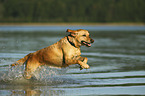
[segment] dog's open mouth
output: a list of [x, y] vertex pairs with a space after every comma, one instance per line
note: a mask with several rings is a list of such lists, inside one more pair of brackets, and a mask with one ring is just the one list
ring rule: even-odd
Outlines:
[[91, 47], [91, 44], [87, 42], [83, 41], [81, 43], [86, 46], [89, 47]]

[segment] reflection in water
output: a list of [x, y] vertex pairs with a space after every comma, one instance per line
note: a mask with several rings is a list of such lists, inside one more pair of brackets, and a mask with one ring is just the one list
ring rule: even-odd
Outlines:
[[[30, 87], [26, 87], [22, 90], [16, 90], [15, 88], [14, 92], [13, 90], [11, 95], [14, 96], [19, 96], [17, 95], [24, 96], [22, 95], [27, 96], [41, 96], [42, 93], [43, 95], [44, 96], [57, 96], [62, 95], [63, 96], [64, 92], [63, 90], [53, 90], [52, 88], [48, 88], [48, 87], [45, 89], [41, 88], [43, 89], [39, 88], [41, 87], [34, 88]], [[44, 90], [42, 91], [40, 90]]]
[[[4, 88], [8, 90], [11, 88], [12, 88], [12, 89], [9, 95], [16, 96], [42, 96], [40, 95], [47, 96], [57, 96], [62, 95], [63, 96], [64, 92], [63, 90], [52, 90], [54, 89], [50, 87], [46, 87], [34, 86], [28, 85], [30, 86], [26, 85], [28, 86], [19, 87], [18, 86], [23, 86], [21, 85], [9, 85], [8, 86]], [[16, 87], [14, 86], [16, 86], [18, 87]], [[6, 93], [5, 95], [7, 95]]]

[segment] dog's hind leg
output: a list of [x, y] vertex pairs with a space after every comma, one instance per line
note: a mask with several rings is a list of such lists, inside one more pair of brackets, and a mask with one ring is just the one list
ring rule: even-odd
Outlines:
[[23, 65], [26, 61], [32, 54], [33, 53], [29, 53], [29, 54], [24, 57], [25, 58], [20, 59], [16, 62], [13, 64], [11, 64], [11, 67], [19, 65]]
[[30, 79], [33, 75], [33, 73], [39, 66], [40, 65], [39, 62], [35, 62], [34, 58], [32, 57], [33, 58], [29, 58], [26, 63], [24, 74], [24, 78], [26, 79]]

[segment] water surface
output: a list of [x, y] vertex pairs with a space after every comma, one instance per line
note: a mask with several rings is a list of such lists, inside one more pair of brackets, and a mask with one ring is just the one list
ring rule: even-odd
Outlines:
[[[68, 96], [79, 96], [83, 95], [88, 96], [119, 96], [117, 95], [126, 96], [136, 95], [138, 96], [145, 95], [145, 42], [145, 30], [138, 30], [141, 28], [137, 26], [137, 29], [123, 30], [115, 29], [112, 31], [108, 29], [103, 30], [91, 29], [90, 32], [91, 36], [95, 41], [90, 48], [85, 47], [81, 47], [82, 51], [82, 56], [88, 57], [88, 64], [90, 65], [90, 69], [79, 70], [79, 65], [73, 65], [67, 68], [60, 69], [58, 68], [52, 68], [45, 66], [39, 67], [35, 73], [35, 77], [30, 80], [25, 80], [23, 77], [24, 66], [16, 67], [12, 68], [11, 69], [9, 65], [28, 54], [28, 53], [33, 52], [48, 46], [56, 42], [68, 34], [64, 31], [69, 27], [61, 27], [62, 29], [58, 31], [55, 27], [49, 27], [47, 30], [40, 30], [36, 28], [38, 27], [33, 27], [31, 30], [27, 29], [28, 25], [24, 29], [19, 27], [21, 30], [14, 30], [16, 27], [12, 27], [13, 30], [8, 30], [9, 26], [4, 26], [7, 27], [3, 29], [0, 26], [0, 88], [0, 96], [10, 96], [8, 95], [17, 96], [17, 95], [24, 96]], [[71, 28], [77, 29], [78, 27], [71, 26]], [[90, 27], [85, 27], [88, 31]], [[49, 28], [51, 28], [54, 30], [49, 30]], [[47, 28], [46, 26], [43, 27]]]

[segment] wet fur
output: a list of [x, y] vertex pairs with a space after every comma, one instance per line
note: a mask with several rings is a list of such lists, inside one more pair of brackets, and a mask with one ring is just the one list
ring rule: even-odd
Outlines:
[[[33, 53], [31, 53], [27, 55], [23, 58], [19, 60], [15, 63], [10, 66], [23, 65], [25, 62], [26, 66], [25, 69], [24, 76], [26, 79], [30, 79], [32, 77], [33, 73], [39, 66], [44, 65], [60, 67], [66, 67], [73, 64], [79, 64], [81, 69], [88, 68], [89, 68], [89, 65], [87, 63], [88, 59], [86, 57], [82, 57], [80, 56], [81, 54], [80, 46], [84, 45], [88, 47], [89, 46], [91, 45], [89, 44], [94, 42], [94, 40], [89, 37], [89, 32], [86, 30], [81, 29], [77, 30], [72, 30], [68, 29], [67, 32], [71, 33], [70, 34], [54, 44], [47, 47], [39, 50]], [[81, 43], [84, 42], [86, 43]]]

